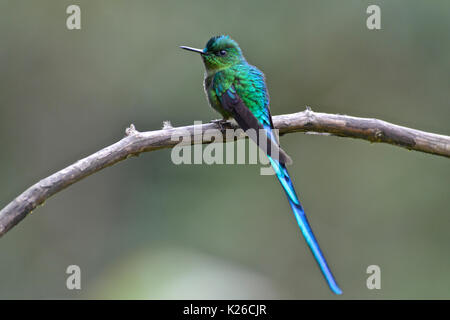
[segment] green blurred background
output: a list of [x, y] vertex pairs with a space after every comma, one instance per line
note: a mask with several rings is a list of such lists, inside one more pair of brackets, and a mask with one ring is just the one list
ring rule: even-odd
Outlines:
[[[165, 119], [175, 126], [192, 124], [194, 120], [208, 121], [219, 117], [207, 104], [202, 88], [203, 66], [199, 57], [180, 50], [179, 45], [202, 47], [212, 35], [227, 33], [239, 42], [248, 60], [266, 72], [273, 115], [302, 111], [307, 104], [316, 111], [377, 118], [431, 132], [450, 135], [450, 1], [195, 1], [0, 1], [0, 146], [0, 204], [1, 208], [30, 185], [60, 169], [120, 139], [131, 122], [141, 131], [159, 129]], [[93, 175], [54, 196], [0, 240], [0, 298], [218, 298], [333, 299], [302, 237], [279, 184], [273, 176], [260, 176], [258, 165], [174, 165], [170, 160], [170, 150], [161, 150], [130, 159]], [[450, 298], [450, 169], [448, 159], [390, 146], [343, 138], [304, 135], [299, 133], [282, 137], [283, 145], [295, 161], [290, 171], [320, 243], [347, 299]], [[71, 4], [81, 5], [82, 30], [66, 30], [66, 7]], [[382, 12], [381, 31], [369, 31], [366, 27], [367, 5], [379, 4]], [[82, 290], [67, 290], [65, 269], [72, 264], [81, 266]], [[366, 268], [373, 263], [381, 268], [381, 290], [366, 289]]]

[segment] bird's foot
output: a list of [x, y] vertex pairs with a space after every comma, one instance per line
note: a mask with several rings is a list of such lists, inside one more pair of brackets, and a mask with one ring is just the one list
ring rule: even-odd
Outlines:
[[219, 126], [221, 131], [224, 131], [227, 127], [230, 128], [230, 124], [227, 119], [217, 119], [215, 120], [211, 120], [210, 122], [215, 124]]

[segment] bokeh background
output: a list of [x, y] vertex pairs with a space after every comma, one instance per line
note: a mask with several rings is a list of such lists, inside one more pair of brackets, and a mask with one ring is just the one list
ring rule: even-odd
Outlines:
[[[203, 66], [198, 56], [179, 50], [178, 45], [202, 47], [212, 35], [228, 33], [240, 43], [248, 60], [266, 72], [273, 114], [293, 113], [309, 105], [316, 111], [377, 118], [431, 132], [450, 135], [450, 2], [446, 1], [210, 1], [46, 1], [0, 0], [0, 204], [1, 208], [36, 181], [124, 137], [124, 129], [133, 122], [140, 131], [160, 129], [165, 119], [175, 126], [192, 124], [194, 120], [208, 121], [220, 117], [208, 106], [202, 89]], [[330, 292], [300, 233], [281, 188], [273, 176], [260, 176], [258, 165], [173, 165], [167, 149], [132, 158], [85, 179], [51, 198], [0, 240], [0, 298], [126, 299], [213, 298], [336, 299]], [[450, 160], [390, 146], [343, 138], [306, 135], [299, 133], [282, 137], [282, 144], [295, 161], [290, 171], [317, 236], [346, 299], [450, 299]], [[369, 31], [366, 27], [366, 7], [378, 3], [382, 14], [382, 31]], [[81, 5], [82, 30], [66, 30], [66, 7], [71, 4]], [[66, 289], [66, 267], [73, 264], [81, 266], [82, 290]], [[381, 268], [381, 290], [366, 289], [366, 268], [373, 263]]]

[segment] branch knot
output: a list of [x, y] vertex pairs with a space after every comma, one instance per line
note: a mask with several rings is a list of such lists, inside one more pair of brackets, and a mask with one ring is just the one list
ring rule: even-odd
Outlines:
[[127, 128], [126, 128], [125, 132], [126, 136], [129, 136], [134, 135], [139, 133], [136, 129], [134, 125], [135, 124], [129, 124], [131, 125]]

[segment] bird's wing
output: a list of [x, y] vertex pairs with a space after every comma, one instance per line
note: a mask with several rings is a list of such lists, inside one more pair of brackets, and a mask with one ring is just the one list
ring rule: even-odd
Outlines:
[[[254, 129], [256, 134], [248, 134], [251, 139], [256, 142], [259, 147], [262, 148], [265, 153], [275, 159], [279, 159], [280, 163], [287, 164], [291, 164], [292, 162], [291, 158], [281, 149], [275, 136], [272, 132], [272, 123], [269, 110], [266, 108], [262, 109], [263, 114], [260, 118], [264, 121], [260, 121], [245, 104], [241, 98], [237, 93], [233, 85], [232, 85], [220, 95], [218, 95], [223, 108], [227, 111], [231, 113], [241, 128], [245, 131], [250, 129]], [[260, 143], [261, 139], [265, 140], [267, 144]]]

